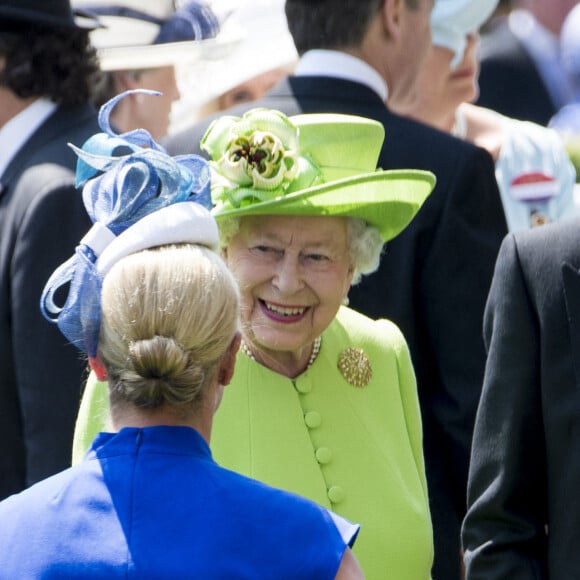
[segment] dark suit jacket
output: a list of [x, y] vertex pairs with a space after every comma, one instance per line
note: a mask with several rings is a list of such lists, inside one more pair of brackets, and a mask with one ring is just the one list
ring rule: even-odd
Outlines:
[[[293, 77], [276, 86], [263, 100], [227, 112], [239, 115], [252, 106], [264, 106], [281, 110], [289, 115], [304, 112], [331, 112], [360, 115], [380, 121], [385, 126], [386, 136], [378, 165], [384, 169], [413, 168], [432, 170], [438, 178], [436, 188], [410, 226], [388, 245], [379, 270], [350, 291], [350, 306], [374, 318], [381, 317], [393, 320], [402, 330], [409, 344], [417, 376], [423, 416], [426, 463], [436, 544], [436, 577], [448, 580], [459, 577], [459, 526], [465, 510], [465, 495], [472, 428], [483, 375], [484, 351], [481, 328], [484, 305], [498, 249], [507, 229], [495, 178], [492, 159], [485, 151], [440, 132], [391, 113], [375, 93], [361, 84], [327, 77]], [[170, 139], [166, 145], [172, 153], [190, 152], [196, 148], [207, 122]]]
[[72, 254], [76, 245], [90, 226], [90, 221], [84, 208], [80, 192], [74, 188], [74, 169], [77, 158], [66, 142], [81, 146], [88, 137], [99, 130], [96, 120], [96, 111], [87, 106], [58, 108], [29, 139], [11, 162], [1, 178], [0, 205], [0, 499], [70, 465], [73, 429], [78, 407], [85, 365], [78, 350], [67, 343], [56, 326], [49, 323], [42, 317], [39, 306], [41, 292], [52, 271]]
[[580, 579], [580, 513], [577, 498], [580, 487], [580, 218], [506, 237], [500, 251], [485, 317], [485, 334], [489, 352], [482, 397], [476, 423], [469, 488], [469, 509], [463, 532], [469, 580]]
[[533, 60], [522, 44], [511, 31], [506, 19], [482, 36], [480, 51], [480, 70], [479, 81], [480, 93], [477, 104], [497, 111], [507, 116], [535, 122], [545, 126], [556, 112], [557, 109]]

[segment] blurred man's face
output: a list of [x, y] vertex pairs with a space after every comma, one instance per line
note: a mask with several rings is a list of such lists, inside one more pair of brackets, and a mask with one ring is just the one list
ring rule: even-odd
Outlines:
[[430, 50], [431, 42], [430, 16], [436, 0], [419, 0], [416, 8], [410, 9], [405, 2], [401, 14], [399, 41], [396, 48], [396, 58], [394, 64], [397, 70], [393, 70], [392, 79], [389, 85], [389, 102], [404, 108], [415, 98], [417, 81], [420, 70]]
[[160, 91], [161, 95], [153, 97], [147, 97], [135, 100], [135, 105], [133, 113], [133, 126], [122, 130], [126, 131], [141, 128], [147, 129], [156, 141], [168, 133], [171, 111], [173, 102], [177, 101], [180, 97], [173, 66], [168, 66], [146, 70], [140, 73], [136, 82], [138, 88]]

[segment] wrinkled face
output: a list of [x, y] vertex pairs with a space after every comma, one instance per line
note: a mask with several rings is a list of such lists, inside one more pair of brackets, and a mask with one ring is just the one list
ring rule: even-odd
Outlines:
[[430, 17], [434, 4], [434, 0], [419, 0], [416, 8], [411, 9], [402, 1], [400, 25], [400, 33], [397, 46], [396, 70], [393, 70], [389, 84], [389, 100], [395, 107], [404, 106], [410, 101], [414, 99], [416, 94], [416, 82], [419, 71], [427, 56], [431, 46], [431, 38]]
[[140, 72], [136, 80], [137, 88], [149, 89], [159, 91], [162, 95], [153, 97], [136, 95], [136, 105], [133, 117], [134, 128], [145, 128], [150, 132], [154, 139], [158, 140], [168, 133], [172, 103], [179, 99], [180, 95], [177, 85], [174, 66], [168, 66], [147, 70]]
[[467, 45], [461, 61], [454, 69], [451, 65], [455, 55], [450, 49], [440, 46], [433, 46], [419, 74], [417, 83], [418, 97], [418, 109], [423, 110], [425, 122], [429, 122], [429, 115], [435, 124], [440, 117], [453, 117], [457, 108], [462, 103], [474, 101], [477, 96], [477, 80], [479, 69], [477, 52], [479, 36], [476, 32], [467, 36]]
[[349, 289], [353, 271], [350, 261], [346, 218], [329, 217], [253, 216], [240, 219], [240, 228], [228, 247], [225, 258], [241, 289], [241, 315], [244, 338], [258, 349], [275, 357], [279, 353], [298, 352], [306, 348], [325, 330], [334, 318]]

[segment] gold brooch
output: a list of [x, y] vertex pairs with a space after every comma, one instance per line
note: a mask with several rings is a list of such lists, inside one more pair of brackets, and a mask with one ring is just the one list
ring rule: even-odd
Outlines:
[[357, 387], [363, 387], [369, 384], [372, 378], [372, 369], [370, 361], [368, 357], [362, 349], [353, 347], [348, 347], [340, 354], [338, 362], [338, 367], [341, 373], [348, 383]]

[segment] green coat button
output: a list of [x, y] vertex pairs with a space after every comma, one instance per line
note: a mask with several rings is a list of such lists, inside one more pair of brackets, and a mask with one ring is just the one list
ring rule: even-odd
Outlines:
[[306, 424], [308, 428], [313, 429], [318, 427], [322, 424], [322, 419], [320, 413], [316, 411], [310, 411], [305, 414], [304, 419]]
[[339, 503], [344, 500], [345, 494], [343, 488], [339, 486], [331, 486], [328, 490], [327, 494], [329, 499], [333, 503]]
[[332, 457], [332, 452], [330, 448], [326, 447], [321, 447], [316, 450], [315, 455], [318, 463], [323, 464], [327, 464], [331, 461]]

